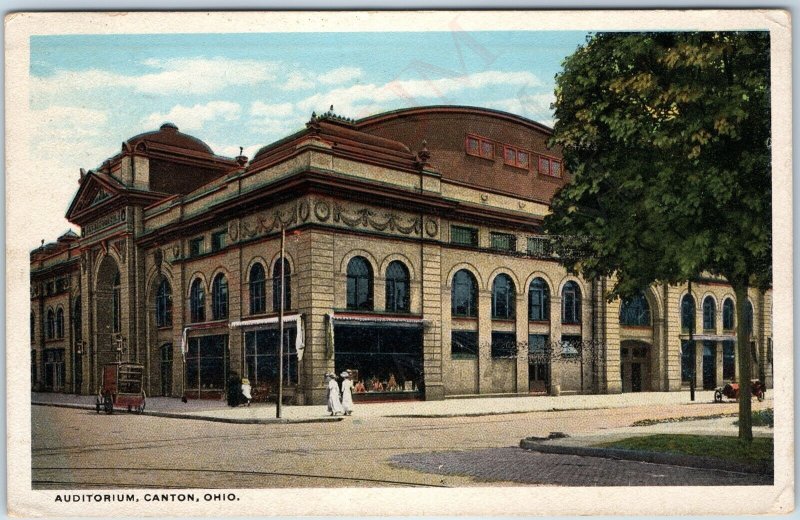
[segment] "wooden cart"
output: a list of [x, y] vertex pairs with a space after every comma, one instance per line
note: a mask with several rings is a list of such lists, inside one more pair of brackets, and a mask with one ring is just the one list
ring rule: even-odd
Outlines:
[[[714, 398], [715, 402], [722, 402], [723, 396], [729, 399], [738, 400], [740, 388], [738, 383], [729, 383], [722, 387], [715, 389]], [[751, 383], [751, 394], [759, 400], [757, 401], [763, 401], [766, 391], [766, 386], [758, 380], [753, 380]]]
[[146, 397], [143, 387], [144, 366], [140, 364], [119, 362], [108, 364], [103, 367], [102, 383], [96, 399], [96, 408], [97, 414], [102, 410], [109, 414], [113, 413], [114, 407], [126, 409], [130, 412], [134, 411], [141, 413], [145, 410]]

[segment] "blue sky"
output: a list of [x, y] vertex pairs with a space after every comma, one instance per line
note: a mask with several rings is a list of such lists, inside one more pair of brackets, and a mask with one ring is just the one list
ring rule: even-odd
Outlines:
[[553, 79], [563, 60], [585, 41], [586, 32], [477, 32], [455, 31], [448, 32], [346, 33], [308, 33], [33, 36], [30, 41], [30, 115], [36, 129], [30, 152], [40, 174], [38, 182], [51, 197], [52, 215], [43, 215], [34, 225], [34, 248], [42, 237], [50, 242], [70, 226], [62, 217], [77, 187], [78, 168], [92, 169], [119, 150], [121, 142], [137, 133], [157, 129], [166, 120], [208, 143], [217, 154], [235, 156], [240, 145], [250, 157], [260, 147], [302, 128], [312, 111], [323, 112], [332, 104], [339, 115], [358, 118], [387, 110], [420, 105], [445, 104], [475, 105], [509, 111], [552, 126]]

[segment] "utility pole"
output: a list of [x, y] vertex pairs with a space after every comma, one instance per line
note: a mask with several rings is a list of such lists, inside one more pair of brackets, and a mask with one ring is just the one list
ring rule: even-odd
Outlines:
[[697, 355], [693, 337], [695, 320], [696, 320], [696, 307], [694, 304], [694, 300], [692, 296], [692, 283], [690, 278], [688, 281], [688, 294], [692, 308], [692, 313], [689, 325], [689, 344], [692, 349], [692, 360], [690, 382], [690, 401], [695, 401], [695, 389], [696, 365]]
[[284, 315], [285, 293], [284, 253], [285, 247], [285, 227], [281, 226], [281, 232], [279, 266], [280, 268], [280, 294], [279, 317], [279, 380], [277, 401], [276, 414], [276, 418], [281, 418], [282, 411], [283, 389], [283, 383], [284, 375], [283, 371], [284, 345]]

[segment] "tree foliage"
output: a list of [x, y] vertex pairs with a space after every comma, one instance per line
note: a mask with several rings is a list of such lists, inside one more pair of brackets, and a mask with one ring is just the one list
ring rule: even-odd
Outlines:
[[770, 45], [768, 32], [667, 32], [658, 33], [598, 33], [565, 60], [563, 71], [556, 76], [555, 126], [552, 144], [562, 148], [566, 168], [574, 177], [553, 199], [551, 214], [544, 221], [545, 230], [556, 237], [555, 251], [567, 267], [589, 278], [615, 276], [617, 281], [608, 297], [628, 296], [653, 283], [679, 283], [706, 273], [723, 276], [732, 284], [737, 298], [740, 371], [740, 437], [752, 438], [750, 423], [750, 361], [748, 334], [743, 324], [748, 287], [768, 288], [771, 284]]
[[691, 32], [683, 33], [597, 33], [566, 60], [557, 80], [553, 144], [562, 147], [566, 168], [575, 177], [555, 198], [544, 228], [560, 238], [555, 245], [569, 252], [561, 256], [566, 266], [589, 277], [617, 275], [613, 295], [629, 295], [653, 282], [677, 283], [705, 271], [741, 283], [763, 287], [771, 284], [771, 193], [769, 91], [769, 34], [764, 32]]

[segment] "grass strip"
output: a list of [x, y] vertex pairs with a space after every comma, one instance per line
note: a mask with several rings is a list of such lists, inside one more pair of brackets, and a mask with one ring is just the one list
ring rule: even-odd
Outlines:
[[714, 458], [744, 463], [771, 463], [773, 459], [773, 438], [757, 437], [750, 443], [740, 440], [736, 437], [728, 436], [685, 435], [677, 434], [658, 434], [654, 435], [632, 437], [596, 445], [598, 447], [623, 449], [650, 452], [661, 452]]

